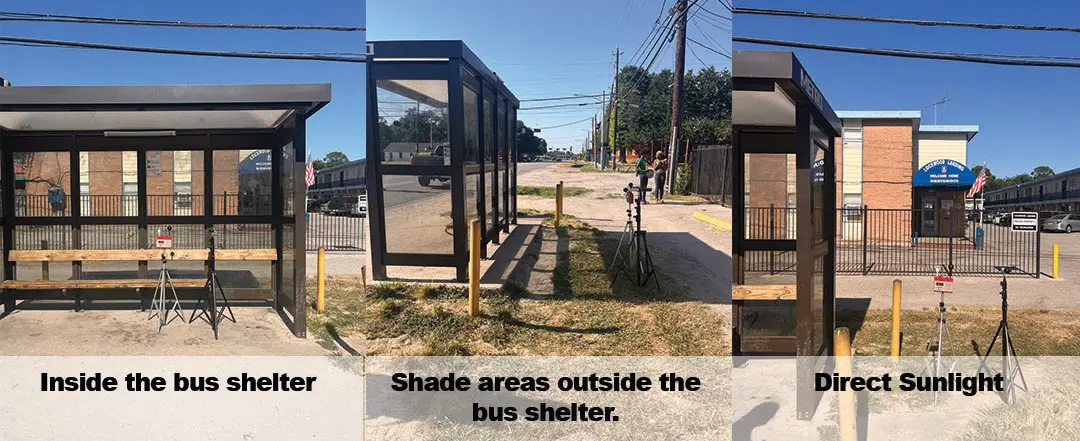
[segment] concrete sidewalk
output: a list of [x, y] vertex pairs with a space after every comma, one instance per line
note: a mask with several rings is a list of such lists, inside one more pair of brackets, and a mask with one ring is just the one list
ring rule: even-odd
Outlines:
[[[837, 275], [836, 298], [851, 298], [870, 299], [869, 309], [891, 309], [893, 280], [900, 279], [902, 284], [902, 309], [918, 309], [924, 307], [936, 307], [940, 296], [932, 292], [933, 276], [851, 276]], [[1080, 293], [1075, 281], [1056, 280], [1045, 277], [1038, 279], [1026, 276], [1012, 276], [1008, 278], [1009, 306], [1054, 309], [1061, 308], [1080, 309]], [[989, 306], [1000, 306], [1000, 277], [984, 276], [956, 276], [953, 294], [946, 294], [946, 305]]]

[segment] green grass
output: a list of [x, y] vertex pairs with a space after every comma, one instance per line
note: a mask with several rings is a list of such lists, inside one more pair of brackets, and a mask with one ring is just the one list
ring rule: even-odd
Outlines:
[[534, 296], [517, 282], [509, 281], [500, 288], [481, 291], [481, 317], [468, 317], [467, 312], [467, 290], [459, 286], [404, 284], [381, 284], [370, 290], [363, 314], [368, 355], [722, 355], [730, 353], [726, 331], [718, 312], [699, 302], [680, 298], [676, 293], [685, 288], [671, 280], [663, 279], [664, 295], [655, 294], [653, 287], [638, 288], [622, 277], [613, 287], [607, 268], [617, 245], [617, 238], [590, 227], [568, 215], [560, 228], [553, 228], [550, 216], [545, 221], [544, 240], [559, 240], [567, 245], [551, 277], [556, 293], [552, 296]]
[[[550, 198], [554, 198], [556, 191], [554, 186], [548, 187], [522, 186], [518, 186], [518, 195], [535, 196]], [[581, 187], [563, 187], [563, 193], [564, 197], [571, 197], [585, 195], [593, 190]]]

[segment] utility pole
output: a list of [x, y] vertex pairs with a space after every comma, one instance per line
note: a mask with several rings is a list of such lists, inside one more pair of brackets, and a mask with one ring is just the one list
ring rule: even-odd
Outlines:
[[[675, 58], [672, 103], [672, 137], [670, 143], [668, 156], [669, 164], [675, 164], [677, 158], [682, 114], [682, 102], [684, 77], [686, 32], [687, 0], [677, 0], [675, 13], [676, 19]], [[674, 182], [677, 175], [673, 167], [669, 166], [667, 171], [669, 192], [674, 190]]]
[[[619, 90], [619, 58], [621, 53], [617, 44], [615, 52], [615, 70], [614, 91], [612, 95], [613, 117], [613, 135], [612, 144], [614, 149], [618, 144], [618, 97], [620, 93]], [[619, 149], [619, 159], [621, 163], [626, 164], [626, 152], [625, 148], [621, 147]]]
[[596, 115], [594, 114], [590, 128], [590, 137], [591, 143], [590, 147], [593, 154], [593, 159], [592, 157], [594, 163], [599, 163], [598, 154], [598, 149], [597, 147], [598, 143], [596, 137], [597, 126], [596, 123]]
[[607, 116], [606, 118], [607, 110], [606, 91], [602, 91], [602, 102], [600, 132], [600, 156], [601, 170], [606, 169], [607, 163], [606, 156], [605, 156], [608, 145], [607, 133]]

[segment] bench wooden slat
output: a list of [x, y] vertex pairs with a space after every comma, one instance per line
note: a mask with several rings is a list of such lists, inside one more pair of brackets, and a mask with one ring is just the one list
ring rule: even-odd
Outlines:
[[[12, 250], [9, 254], [9, 261], [16, 262], [59, 262], [82, 261], [86, 262], [97, 261], [160, 261], [161, 249], [115, 250], [82, 250], [58, 249], [56, 250]], [[236, 261], [276, 261], [276, 249], [229, 249], [227, 250], [216, 250], [215, 256], [217, 260]], [[203, 261], [207, 259], [209, 254], [209, 249], [170, 249], [166, 251], [169, 259], [175, 261]]]
[[[17, 290], [30, 289], [103, 289], [107, 288], [120, 289], [147, 288], [156, 288], [160, 281], [156, 279], [111, 279], [109, 280], [20, 280], [0, 282], [0, 288]], [[177, 288], [198, 288], [205, 287], [206, 279], [173, 279], [173, 285]]]
[[735, 300], [795, 300], [797, 291], [795, 285], [734, 285], [732, 291], [732, 299]]

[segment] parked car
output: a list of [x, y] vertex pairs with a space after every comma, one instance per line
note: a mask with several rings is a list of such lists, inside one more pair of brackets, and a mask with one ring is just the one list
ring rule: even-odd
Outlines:
[[1011, 226], [1011, 213], [1001, 213], [995, 220], [995, 224], [1001, 226]]
[[[450, 146], [447, 142], [437, 146], [434, 151], [429, 154], [421, 154], [415, 155], [410, 159], [410, 164], [416, 166], [448, 166], [451, 164], [450, 159]], [[436, 181], [441, 185], [449, 184], [450, 180], [450, 176], [441, 176], [423, 175], [418, 177], [419, 184], [424, 187], [429, 187], [432, 181]]]
[[1080, 215], [1072, 214], [1058, 214], [1048, 218], [1043, 221], [1042, 226], [1043, 231], [1060, 232], [1071, 233], [1072, 231], [1080, 229]]
[[367, 211], [367, 200], [366, 195], [350, 195], [348, 196], [338, 196], [331, 199], [327, 206], [327, 213], [333, 215], [340, 215], [366, 217]]

